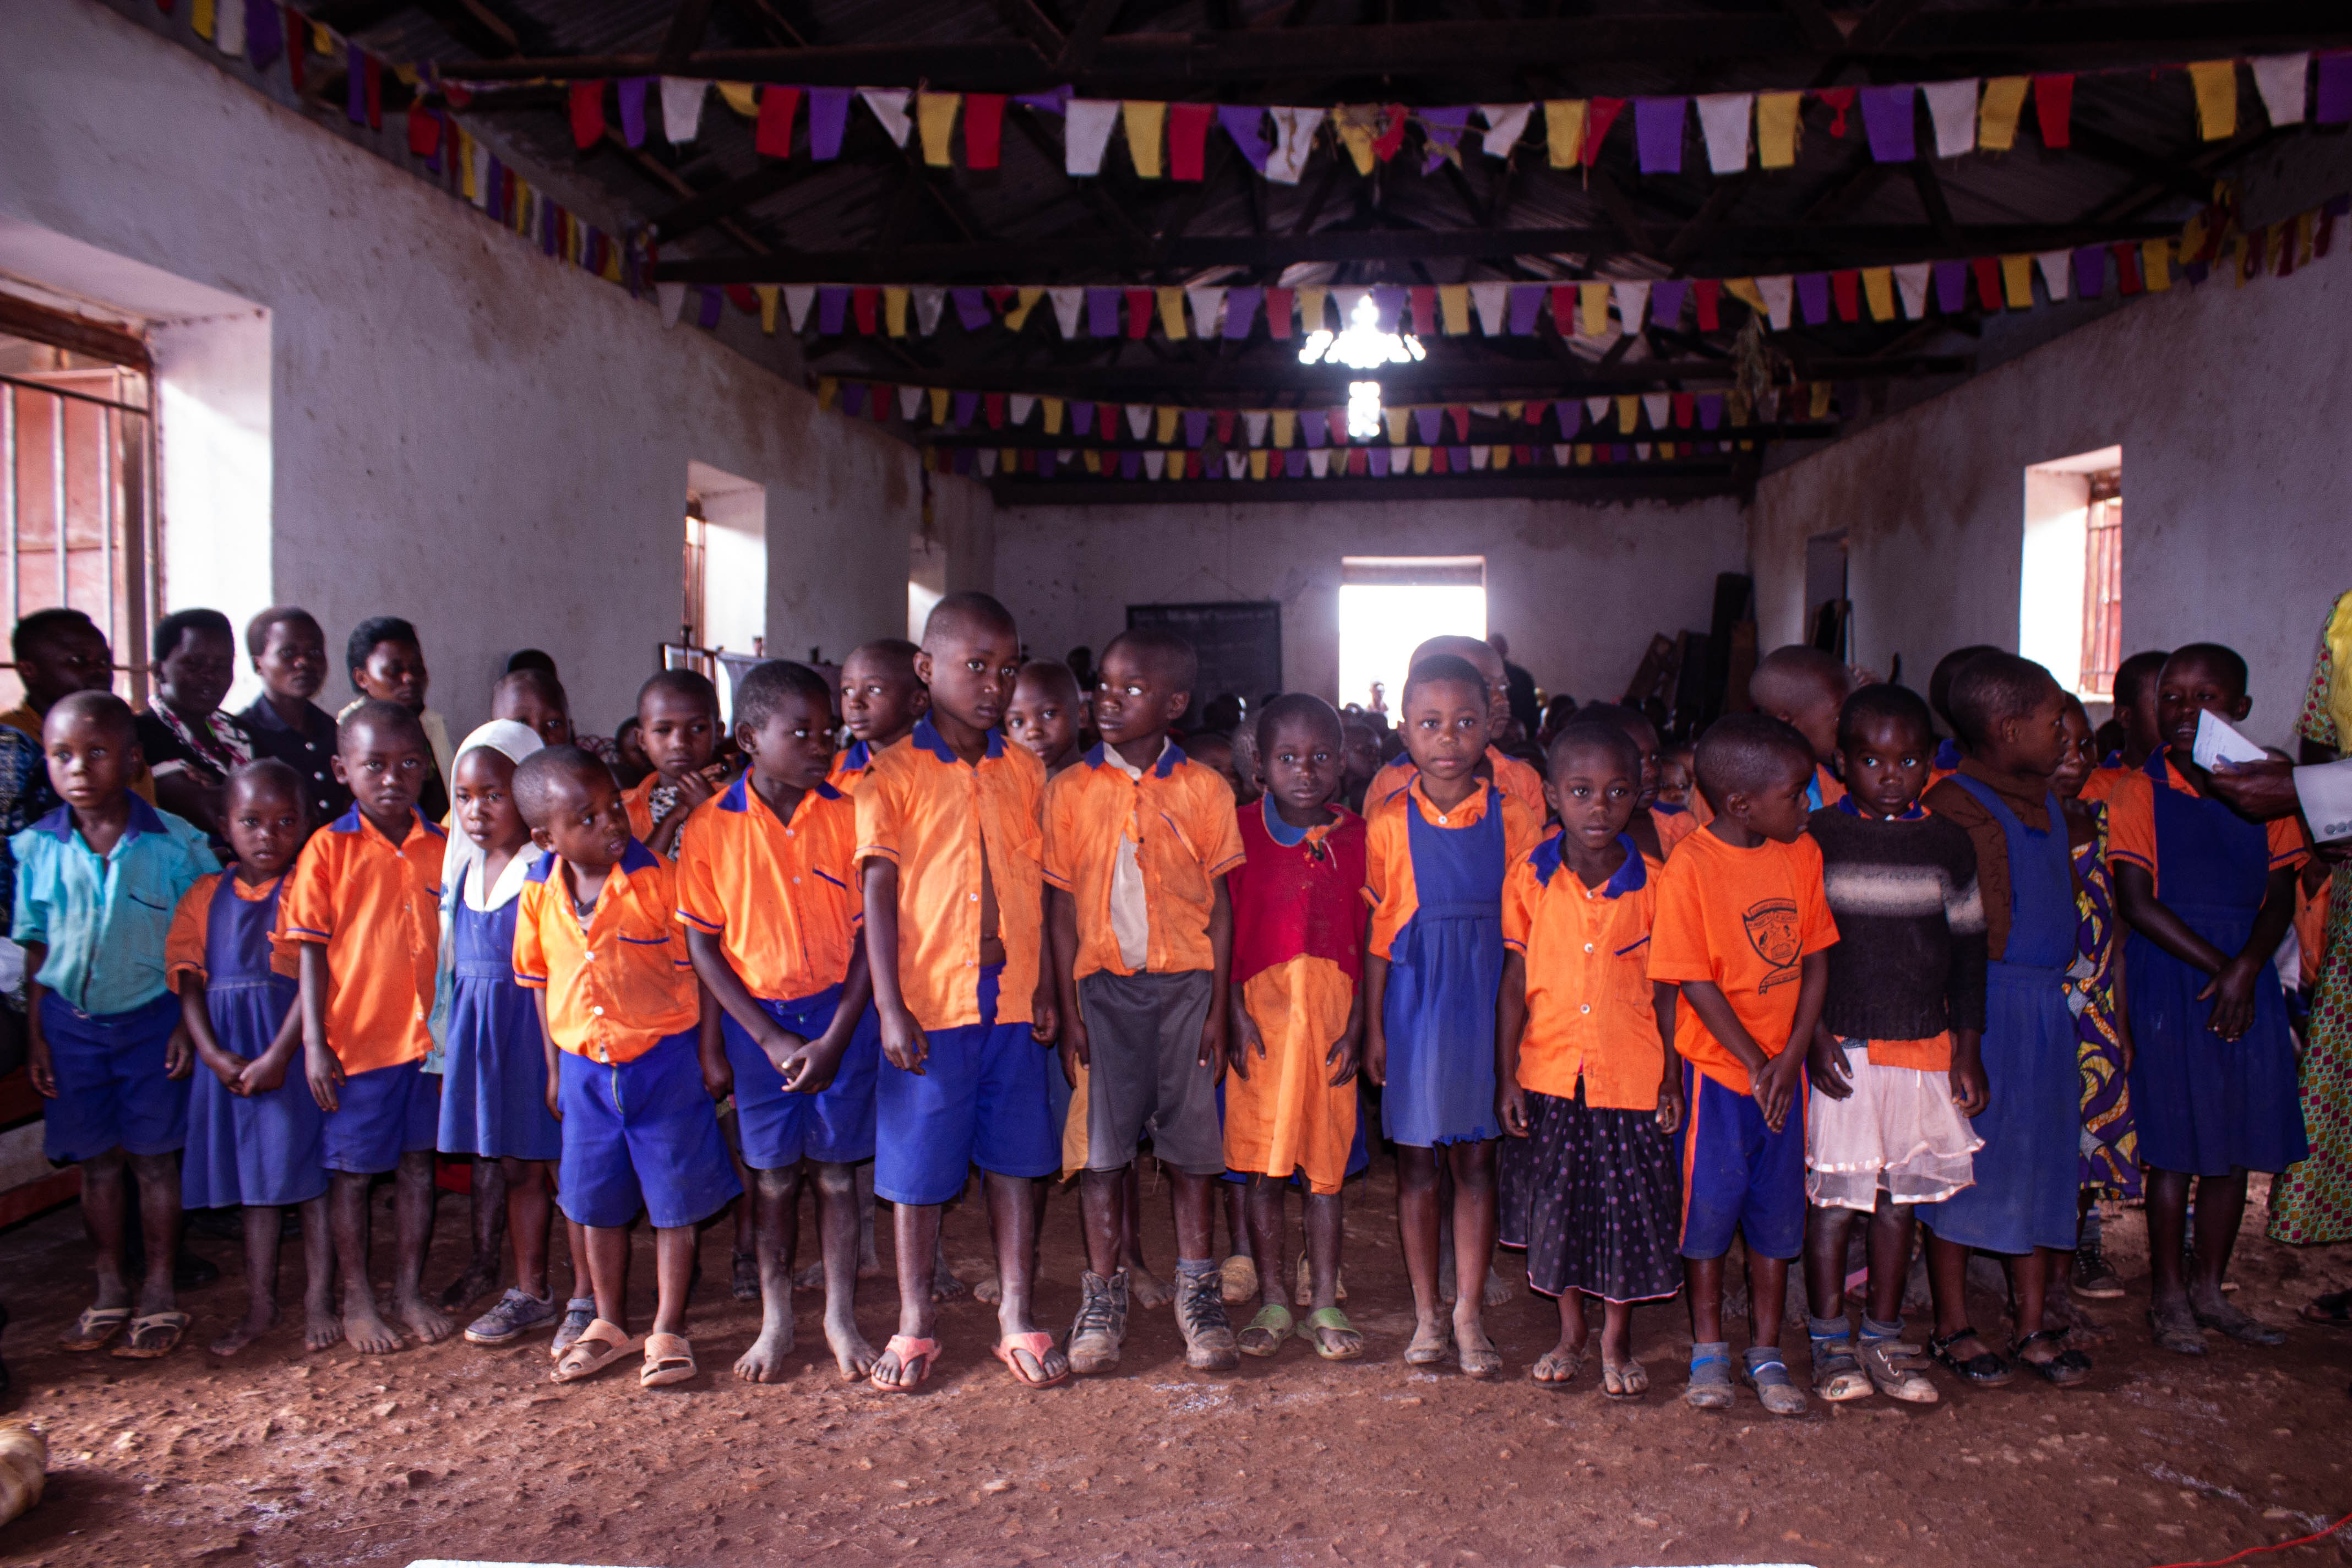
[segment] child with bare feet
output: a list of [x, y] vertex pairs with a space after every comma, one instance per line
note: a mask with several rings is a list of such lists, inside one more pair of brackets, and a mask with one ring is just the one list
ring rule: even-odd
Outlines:
[[707, 678], [692, 670], [672, 669], [659, 672], [646, 682], [638, 696], [639, 742], [655, 770], [623, 795], [632, 835], [656, 855], [674, 860], [680, 829], [689, 811], [715, 795], [725, 782], [725, 764], [714, 762], [720, 731], [717, 693]]
[[422, 1294], [421, 1277], [432, 1228], [438, 1079], [424, 1072], [438, 958], [438, 903], [446, 836], [418, 811], [418, 793], [434, 768], [425, 732], [413, 711], [399, 703], [371, 699], [353, 707], [340, 724], [336, 773], [356, 797], [352, 809], [310, 838], [282, 894], [280, 939], [298, 949], [305, 1074], [325, 1118], [323, 1139], [345, 1338], [365, 1354], [401, 1349], [402, 1337], [379, 1316], [370, 1273], [369, 1193], [375, 1176], [396, 1170], [396, 1247], [393, 1285], [394, 1311], [425, 1344], [448, 1337], [453, 1326]]
[[[219, 868], [201, 830], [131, 793], [144, 767], [130, 708], [110, 692], [82, 689], [53, 699], [41, 723], [50, 786], [64, 804], [10, 839], [16, 868], [12, 936], [26, 949], [28, 1078], [46, 1102], [42, 1145], [50, 1162], [80, 1165], [83, 1216], [96, 1246], [97, 1298], [60, 1342], [67, 1351], [95, 1352], [129, 1328], [117, 1357], [159, 1358], [175, 1347], [191, 1320], [175, 1307], [173, 1280], [182, 1213], [178, 1156], [186, 1140], [191, 1059], [179, 1037], [181, 1007], [167, 987], [166, 941], [172, 912], [198, 878]], [[147, 1268], [135, 1300], [124, 1277], [127, 1166], [136, 1174]]]
[[1683, 1281], [1675, 1247], [1680, 1189], [1673, 1139], [1683, 1116], [1683, 1092], [1674, 1044], [1672, 990], [1648, 978], [1646, 951], [1656, 911], [1659, 862], [1642, 854], [1626, 830], [1639, 802], [1644, 759], [1621, 723], [1579, 717], [1557, 731], [1548, 751], [1547, 799], [1561, 826], [1510, 870], [1503, 896], [1505, 960], [1496, 1025], [1498, 1117], [1508, 1138], [1501, 1159], [1501, 1239], [1526, 1251], [1530, 1288], [1559, 1300], [1560, 1342], [1530, 1369], [1537, 1384], [1564, 1391], [1584, 1364], [1590, 1331], [1582, 1298], [1595, 1295], [1604, 1303], [1601, 1353], [1603, 1392], [1612, 1398], [1636, 1398], [1648, 1389], [1647, 1372], [1633, 1356], [1630, 1331], [1633, 1304], [1672, 1296]]
[[[1467, 1376], [1492, 1379], [1503, 1364], [1482, 1323], [1496, 1237], [1496, 1102], [1495, 1028], [1505, 954], [1501, 919], [1503, 887], [1510, 866], [1535, 848], [1540, 820], [1514, 795], [1475, 770], [1491, 761], [1492, 690], [1478, 667], [1463, 657], [1443, 652], [1418, 658], [1407, 679], [1400, 705], [1409, 760], [1402, 789], [1382, 797], [1376, 784], [1369, 816], [1366, 891], [1372, 903], [1365, 972], [1365, 1076], [1381, 1088], [1384, 1131], [1399, 1147], [1398, 1222], [1414, 1298], [1417, 1327], [1404, 1355], [1409, 1365], [1436, 1364], [1451, 1353]], [[1440, 1320], [1440, 1167], [1452, 1176], [1456, 1298], [1450, 1326]]]
[[1232, 910], [1223, 879], [1243, 858], [1231, 785], [1173, 742], [1169, 731], [1188, 707], [1199, 660], [1190, 642], [1165, 628], [1132, 627], [1105, 647], [1094, 708], [1102, 742], [1046, 789], [1044, 856], [1055, 983], [1060, 988], [1063, 1063], [1089, 1068], [1082, 1198], [1087, 1264], [1068, 1352], [1074, 1371], [1093, 1374], [1117, 1367], [1127, 1330], [1129, 1284], [1121, 1264], [1122, 1187], [1147, 1130], [1174, 1190], [1177, 1246], [1176, 1313], [1192, 1370], [1229, 1370], [1240, 1364], [1213, 1247], [1213, 1210], [1226, 1166], [1214, 1089], [1225, 1052]]
[[855, 884], [856, 809], [824, 777], [831, 763], [831, 694], [823, 677], [799, 663], [767, 661], [742, 677], [735, 696], [736, 742], [751, 763], [747, 773], [688, 817], [679, 840], [677, 913], [697, 974], [720, 1008], [724, 1057], [743, 1161], [751, 1172], [763, 1314], [761, 1332], [733, 1370], [745, 1382], [780, 1382], [793, 1341], [791, 1267], [804, 1175], [816, 1194], [826, 1297], [824, 1331], [844, 1382], [866, 1376], [875, 1357], [854, 1321], [859, 1216], [855, 1166], [873, 1157], [878, 1030], [874, 1025]]
[[1356, 1139], [1364, 1006], [1361, 992], [1366, 839], [1362, 819], [1334, 804], [1344, 781], [1345, 742], [1338, 713], [1317, 697], [1289, 693], [1268, 703], [1255, 723], [1265, 793], [1237, 813], [1245, 861], [1225, 879], [1234, 912], [1224, 1157], [1229, 1169], [1248, 1173], [1247, 1222], [1257, 1269], [1261, 1308], [1237, 1338], [1243, 1353], [1272, 1357], [1296, 1329], [1286, 1294], [1285, 1192], [1295, 1175], [1307, 1182], [1303, 1220], [1313, 1308], [1306, 1329], [1318, 1353], [1328, 1361], [1360, 1357], [1363, 1339], [1337, 1304], [1345, 1178]]
[[974, 1163], [983, 1171], [1003, 1293], [997, 1357], [1023, 1384], [1045, 1387], [1068, 1377], [1068, 1362], [1030, 1312], [1035, 1262], [1034, 1184], [1057, 1169], [1058, 1151], [1049, 1119], [1043, 1045], [1058, 1032], [1052, 986], [1041, 963], [1042, 885], [1033, 846], [1040, 836], [1044, 767], [1028, 749], [1008, 742], [997, 729], [1017, 678], [1020, 639], [1009, 612], [987, 595], [957, 592], [933, 606], [915, 668], [931, 700], [908, 741], [875, 755], [855, 793], [867, 950], [885, 1061], [877, 1079], [877, 1194], [893, 1203], [900, 1309], [898, 1324], [868, 1378], [878, 1391], [908, 1394], [926, 1384], [938, 1360], [933, 1293], [940, 1207], [962, 1193]]
[[323, 1114], [302, 1078], [289, 1071], [301, 1045], [298, 954], [274, 942], [282, 890], [308, 828], [302, 778], [283, 762], [263, 759], [231, 771], [224, 784], [221, 820], [236, 858], [228, 871], [202, 877], [181, 900], [169, 934], [168, 964], [197, 1062], [182, 1173], [184, 1205], [190, 1209], [242, 1205], [248, 1302], [246, 1317], [209, 1346], [215, 1355], [233, 1355], [275, 1326], [282, 1207], [301, 1208], [308, 1348], [323, 1349], [341, 1335], [332, 1297], [333, 1254], [326, 1199], [329, 1179], [323, 1161]]
[[1802, 1414], [1806, 1396], [1790, 1381], [1780, 1346], [1789, 1261], [1801, 1251], [1805, 1226], [1803, 1067], [1826, 993], [1827, 949], [1838, 940], [1824, 890], [1820, 847], [1805, 833], [1816, 761], [1807, 739], [1786, 723], [1759, 714], [1727, 714], [1698, 742], [1697, 781], [1716, 815], [1706, 828], [1685, 838], [1661, 871], [1648, 969], [1652, 980], [1679, 987], [1672, 1036], [1683, 1061], [1685, 1114], [1680, 1150], [1685, 1186], [1680, 1242], [1695, 1340], [1685, 1401], [1696, 1408], [1726, 1408], [1735, 1401], [1721, 1318], [1723, 1262], [1736, 1235], [1746, 1242], [1752, 1336], [1742, 1373], [1770, 1414]]
[[630, 1351], [625, 1300], [632, 1224], [642, 1212], [655, 1230], [657, 1300], [653, 1328], [644, 1342], [641, 1388], [685, 1383], [698, 1371], [684, 1323], [698, 1223], [740, 1194], [713, 1108], [726, 1078], [715, 1008], [695, 978], [678, 914], [677, 869], [630, 836], [626, 809], [608, 768], [589, 752], [569, 746], [534, 752], [515, 768], [514, 798], [545, 857], [528, 872], [517, 916], [512, 961], [517, 983], [534, 991], [549, 1050], [549, 1107], [563, 1124], [558, 1198], [566, 1216], [586, 1227], [586, 1258], [597, 1317], [559, 1356], [552, 1378], [564, 1383], [590, 1376]]

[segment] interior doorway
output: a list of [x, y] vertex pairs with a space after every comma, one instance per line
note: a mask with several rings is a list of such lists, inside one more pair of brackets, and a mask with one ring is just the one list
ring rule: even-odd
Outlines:
[[1483, 639], [1487, 630], [1484, 556], [1344, 558], [1339, 595], [1339, 703], [1395, 714], [1412, 650], [1426, 638], [1451, 634]]

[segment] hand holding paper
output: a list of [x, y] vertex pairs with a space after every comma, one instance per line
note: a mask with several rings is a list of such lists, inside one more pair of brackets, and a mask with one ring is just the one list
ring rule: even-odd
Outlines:
[[2268, 761], [2268, 753], [2208, 709], [2200, 712], [2198, 727], [2191, 755], [2198, 766], [2210, 772], [2224, 764]]

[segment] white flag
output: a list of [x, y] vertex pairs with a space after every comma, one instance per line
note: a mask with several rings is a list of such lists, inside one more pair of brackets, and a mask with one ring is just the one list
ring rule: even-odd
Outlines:
[[2253, 57], [2250, 61], [2256, 86], [2272, 126], [2303, 123], [2306, 116], [2306, 79], [2310, 56], [2306, 52], [2285, 55]]
[[1092, 176], [1099, 174], [1105, 151], [1120, 110], [1119, 100], [1073, 99], [1066, 103], [1065, 132], [1066, 143], [1066, 172], [1072, 176]]
[[1270, 110], [1277, 141], [1268, 158], [1265, 172], [1268, 180], [1296, 185], [1301, 179], [1304, 164], [1311, 150], [1316, 128], [1323, 121], [1324, 110], [1309, 107], [1282, 107]]
[[1937, 155], [1945, 158], [1957, 157], [1974, 151], [1978, 126], [1979, 79], [1968, 79], [1921, 84], [1935, 131]]
[[690, 142], [696, 138], [709, 83], [704, 80], [665, 76], [659, 79], [659, 91], [665, 133], [674, 146]]
[[908, 109], [911, 97], [911, 89], [860, 88], [858, 91], [895, 144], [903, 148], [907, 143], [912, 127]]
[[1707, 152], [1711, 172], [1719, 175], [1739, 173], [1747, 167], [1749, 150], [1749, 132], [1754, 95], [1750, 93], [1702, 94], [1695, 100]]
[[1481, 150], [1488, 156], [1507, 158], [1521, 138], [1534, 106], [1531, 102], [1514, 104], [1479, 104], [1479, 110], [1488, 128], [1484, 134]]

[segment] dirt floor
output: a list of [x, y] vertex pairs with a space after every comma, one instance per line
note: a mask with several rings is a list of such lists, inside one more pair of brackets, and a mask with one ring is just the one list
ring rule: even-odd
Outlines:
[[[584, 1385], [551, 1386], [543, 1346], [489, 1352], [457, 1342], [378, 1358], [300, 1348], [298, 1247], [287, 1247], [289, 1321], [232, 1363], [198, 1350], [241, 1306], [231, 1244], [198, 1241], [232, 1276], [186, 1299], [197, 1326], [174, 1357], [142, 1364], [49, 1348], [86, 1296], [85, 1247], [70, 1211], [0, 1237], [16, 1411], [45, 1427], [53, 1451], [47, 1499], [0, 1534], [0, 1563], [322, 1564], [440, 1557], [699, 1568], [738, 1563], [1135, 1563], [1655, 1564], [1694, 1563], [2160, 1564], [2207, 1559], [2306, 1534], [2351, 1509], [2352, 1335], [2297, 1326], [2286, 1349], [2257, 1352], [2219, 1341], [2201, 1362], [2156, 1352], [2144, 1333], [2145, 1242], [2137, 1213], [2111, 1224], [2108, 1248], [2136, 1293], [2096, 1310], [2092, 1384], [2065, 1393], [2029, 1381], [1971, 1394], [1939, 1373], [1943, 1404], [1906, 1407], [1874, 1398], [1776, 1421], [1745, 1392], [1732, 1412], [1695, 1413], [1679, 1401], [1689, 1332], [1679, 1301], [1640, 1312], [1636, 1347], [1657, 1378], [1646, 1403], [1604, 1401], [1592, 1367], [1565, 1394], [1534, 1386], [1526, 1372], [1557, 1331], [1556, 1309], [1523, 1288], [1489, 1317], [1508, 1365], [1499, 1384], [1407, 1369], [1400, 1358], [1411, 1323], [1383, 1162], [1349, 1201], [1347, 1305], [1370, 1342], [1362, 1362], [1325, 1365], [1297, 1342], [1231, 1375], [1188, 1374], [1171, 1315], [1139, 1313], [1120, 1373], [1040, 1394], [1020, 1392], [988, 1355], [993, 1310], [969, 1301], [942, 1311], [943, 1364], [925, 1394], [893, 1398], [838, 1384], [817, 1327], [815, 1294], [802, 1291], [794, 1375], [780, 1386], [740, 1385], [728, 1370], [754, 1331], [757, 1307], [728, 1299], [728, 1226], [706, 1237], [706, 1278], [690, 1326], [703, 1370], [693, 1384], [646, 1394], [625, 1364]], [[2300, 1254], [2252, 1240], [2233, 1269], [2242, 1305], [2279, 1325], [2314, 1291], [2352, 1283], [2352, 1247]], [[1050, 1213], [1042, 1303], [1057, 1329], [1076, 1308], [1076, 1194], [1060, 1193]], [[463, 1258], [466, 1198], [445, 1194], [432, 1280], [452, 1279]], [[950, 1216], [949, 1250], [964, 1274], [981, 1273], [985, 1221], [971, 1205]], [[878, 1345], [893, 1317], [884, 1279], [861, 1291], [861, 1324]], [[2281, 1563], [2337, 1562], [2334, 1543], [2281, 1553]], [[1151, 1257], [1171, 1255], [1158, 1199]], [[650, 1246], [639, 1243], [638, 1283], [650, 1290]], [[1975, 1315], [1990, 1329], [2003, 1309], [1989, 1296]]]

